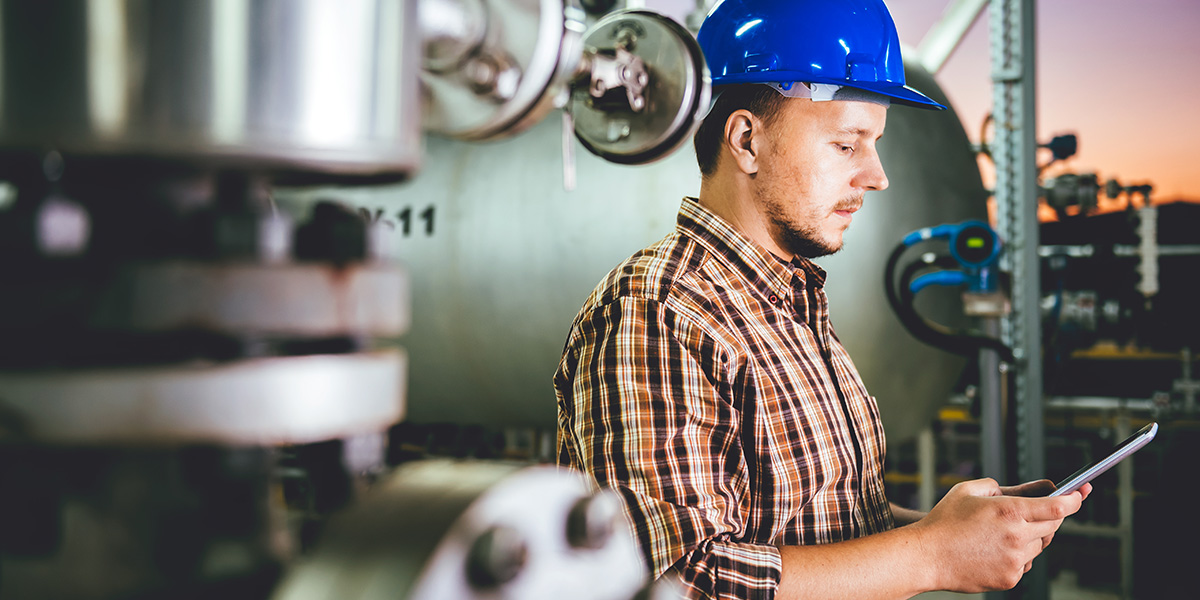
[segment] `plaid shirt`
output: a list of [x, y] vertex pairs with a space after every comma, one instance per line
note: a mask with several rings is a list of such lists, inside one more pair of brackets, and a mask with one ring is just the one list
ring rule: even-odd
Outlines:
[[558, 407], [559, 464], [582, 470], [622, 496], [644, 557], [655, 575], [674, 574], [692, 598], [773, 598], [781, 573], [780, 545], [832, 543], [887, 530], [894, 525], [883, 487], [884, 435], [875, 404], [830, 325], [822, 269], [805, 259], [784, 262], [755, 244], [692, 199], [684, 199], [675, 232], [610, 272], [587, 300], [573, 324], [555, 379]]

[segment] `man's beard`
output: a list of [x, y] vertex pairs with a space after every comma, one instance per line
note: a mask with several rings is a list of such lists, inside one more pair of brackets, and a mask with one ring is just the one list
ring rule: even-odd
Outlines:
[[[840, 239], [833, 243], [828, 243], [821, 239], [819, 230], [814, 226], [804, 226], [789, 222], [780, 210], [772, 210], [768, 215], [777, 231], [784, 248], [795, 255], [810, 259], [833, 254], [841, 250], [845, 244]], [[845, 210], [856, 210], [862, 206], [863, 198], [848, 198], [839, 202], [833, 207], [832, 211]]]
[[835, 246], [826, 243], [819, 239], [816, 232], [810, 229], [795, 227], [787, 223], [776, 221], [775, 223], [779, 230], [786, 249], [796, 255], [810, 259], [833, 254], [842, 249], [843, 244], [839, 243]]

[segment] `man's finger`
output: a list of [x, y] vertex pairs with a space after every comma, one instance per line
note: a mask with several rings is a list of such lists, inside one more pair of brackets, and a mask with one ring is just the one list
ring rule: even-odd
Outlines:
[[1080, 495], [1082, 500], [1085, 500], [1090, 494], [1093, 488], [1091, 483], [1086, 483], [1079, 488]]
[[1041, 545], [1044, 538], [1053, 535], [1061, 525], [1062, 520], [1047, 520], [1041, 521], [1028, 522], [1026, 532], [1030, 537], [1030, 539]]
[[1051, 498], [1032, 498], [1021, 500], [1024, 518], [1028, 522], [1060, 520], [1078, 511], [1082, 501], [1081, 495], [1073, 494]]
[[1055, 488], [1054, 483], [1047, 479], [1028, 482], [1013, 486], [1005, 486], [1000, 489], [1004, 495], [1030, 497], [1043, 497], [1049, 495]]
[[1033, 560], [1042, 553], [1043, 549], [1041, 545], [1041, 539], [1033, 540], [1030, 544], [1025, 547], [1025, 556], [1027, 559], [1027, 566], [1032, 563]]
[[982, 478], [971, 480], [958, 483], [954, 487], [960, 489], [968, 495], [975, 496], [998, 496], [1002, 494], [1002, 490], [996, 481], [991, 478]]

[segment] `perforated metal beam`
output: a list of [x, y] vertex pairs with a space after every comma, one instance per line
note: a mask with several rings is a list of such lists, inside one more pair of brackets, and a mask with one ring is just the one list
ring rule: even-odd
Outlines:
[[[1035, 0], [992, 0], [989, 13], [993, 91], [994, 141], [991, 148], [996, 169], [995, 202], [998, 228], [1008, 247], [1001, 266], [1012, 275], [1012, 311], [1002, 324], [1002, 336], [1013, 349], [1016, 359], [1013, 401], [1016, 407], [1017, 478], [1020, 482], [1043, 478], [1045, 471], [1043, 380], [1040, 341], [1040, 311], [1039, 234], [1037, 214], [1038, 187], [1036, 157]], [[1047, 575], [1044, 560], [1038, 560], [1022, 582], [1020, 598], [1043, 599], [1048, 597]]]

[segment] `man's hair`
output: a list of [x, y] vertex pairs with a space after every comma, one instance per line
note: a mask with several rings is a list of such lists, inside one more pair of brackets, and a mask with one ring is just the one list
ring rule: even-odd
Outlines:
[[694, 147], [698, 164], [701, 172], [704, 176], [712, 175], [716, 170], [726, 123], [732, 113], [741, 109], [747, 110], [769, 124], [774, 119], [786, 98], [768, 86], [757, 84], [737, 84], [724, 87], [713, 106], [694, 136]]

